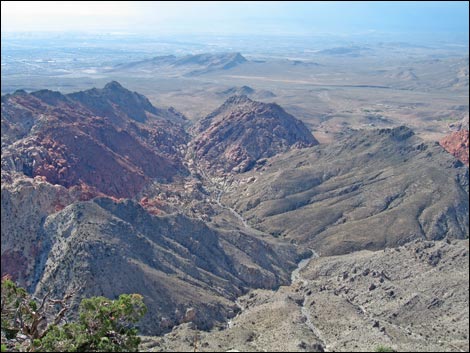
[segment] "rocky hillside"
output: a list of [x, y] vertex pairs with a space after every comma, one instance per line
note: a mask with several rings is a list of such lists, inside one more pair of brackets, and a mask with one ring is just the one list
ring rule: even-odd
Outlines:
[[232, 204], [253, 225], [259, 229], [314, 248], [323, 255], [341, 254], [364, 249], [381, 249], [402, 244], [414, 239], [465, 238], [469, 234], [468, 168], [442, 149], [438, 144], [425, 143], [406, 127], [368, 131], [352, 131], [335, 143], [290, 152], [271, 158], [260, 168], [240, 177], [230, 193], [222, 200]]
[[230, 322], [226, 331], [214, 330], [208, 333], [199, 331], [191, 324], [182, 325], [163, 337], [155, 338], [145, 337], [142, 345], [143, 351], [193, 351], [196, 342], [198, 351], [206, 352], [227, 351], [249, 351], [253, 352], [272, 351], [322, 352], [327, 351], [353, 352], [358, 351], [376, 351], [381, 347], [401, 351], [469, 351], [468, 271], [469, 257], [468, 240], [431, 242], [419, 240], [401, 247], [374, 252], [362, 251], [347, 255], [312, 259], [300, 272], [290, 287], [281, 287], [277, 292], [256, 290], [239, 299], [242, 312]]
[[216, 321], [223, 322], [228, 317], [233, 316], [235, 307], [231, 301], [250, 288], [275, 288], [289, 280], [288, 269], [293, 268], [299, 256], [292, 245], [277, 245], [271, 241], [264, 241], [239, 232], [216, 231], [202, 222], [179, 215], [159, 217], [150, 215], [134, 201], [115, 202], [107, 198], [98, 198], [93, 201], [75, 203], [46, 218], [38, 236], [43, 244], [42, 255], [36, 262], [34, 284], [35, 292], [41, 296], [51, 287], [59, 296], [75, 286], [81, 287], [80, 296], [103, 295], [113, 298], [122, 293], [139, 293], [143, 295], [150, 313], [141, 324], [142, 332], [157, 334], [166, 331], [180, 322], [193, 321], [201, 328], [210, 328]]
[[215, 111], [201, 120], [195, 130], [196, 135], [192, 142], [192, 147], [194, 158], [201, 161], [216, 173], [221, 174], [225, 172], [245, 172], [253, 168], [259, 160], [288, 150], [292, 147], [304, 147], [313, 146], [319, 144], [302, 122], [286, 112], [278, 104], [268, 104], [254, 101], [245, 96], [233, 96]]
[[42, 176], [50, 183], [68, 187], [90, 188], [99, 193], [117, 197], [129, 197], [134, 195], [153, 179], [170, 180], [175, 176], [187, 173], [180, 158], [182, 150], [187, 141], [188, 136], [178, 121], [182, 117], [173, 110], [163, 110], [153, 107], [145, 97], [124, 88], [116, 82], [112, 82], [103, 89], [93, 89], [68, 95], [46, 90], [30, 93], [20, 92], [2, 97], [2, 173], [18, 172], [30, 177]]
[[38, 177], [34, 179], [25, 176], [2, 174], [1, 197], [1, 215], [2, 219], [1, 225], [1, 265], [2, 275], [8, 273], [23, 286], [32, 292], [36, 268], [36, 262], [44, 261], [47, 256], [43, 251], [46, 244], [40, 236], [42, 225], [47, 216], [59, 211], [79, 198], [78, 194], [83, 195], [83, 190], [71, 190], [59, 185], [53, 185]]
[[[203, 329], [234, 315], [233, 299], [252, 288], [274, 288], [289, 282], [289, 273], [303, 253], [291, 244], [282, 244], [265, 235], [238, 229], [229, 223], [216, 229], [200, 220], [182, 214], [190, 214], [202, 219], [201, 215], [185, 209], [184, 201], [194, 197], [204, 211], [222, 207], [207, 201], [209, 194], [184, 166], [185, 146], [189, 137], [181, 124], [182, 116], [174, 110], [164, 110], [153, 107], [145, 97], [124, 88], [116, 82], [111, 82], [102, 89], [93, 89], [68, 95], [46, 90], [30, 93], [21, 91], [2, 97], [2, 197], [1, 204], [2, 274], [9, 273], [21, 285], [40, 296], [52, 289], [59, 296], [76, 285], [81, 288], [77, 298], [93, 295], [115, 297], [119, 294], [137, 292], [143, 294], [151, 313], [141, 324], [142, 332], [159, 334], [182, 322], [194, 321]], [[144, 196], [154, 195], [164, 204], [173, 201], [171, 206], [153, 209], [143, 207], [155, 207], [155, 201]], [[164, 188], [175, 194], [165, 198]], [[199, 185], [193, 192], [186, 185]], [[170, 214], [159, 216], [161, 208]]]
[[187, 321], [197, 322], [198, 327], [207, 329], [233, 316], [237, 309], [233, 302], [235, 298], [252, 288], [274, 288], [289, 282], [289, 273], [304, 254], [293, 245], [280, 243], [266, 236], [255, 236], [248, 231], [240, 231], [227, 226], [216, 229], [202, 221], [176, 213], [164, 216], [154, 216], [133, 200], [114, 201], [110, 198], [95, 198], [91, 201], [78, 202], [81, 192], [58, 185], [53, 185], [40, 178], [17, 177], [12, 179], [2, 179], [1, 221], [2, 243], [2, 275], [7, 273], [33, 293], [41, 297], [51, 288], [58, 297], [76, 286], [81, 288], [75, 299], [93, 295], [103, 295], [113, 298], [122, 293], [142, 293], [151, 313], [140, 325], [142, 332], [157, 334], [170, 330], [174, 325]]

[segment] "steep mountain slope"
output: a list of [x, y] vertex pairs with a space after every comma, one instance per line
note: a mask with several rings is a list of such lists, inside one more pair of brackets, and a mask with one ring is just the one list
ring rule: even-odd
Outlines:
[[[196, 219], [187, 217], [183, 204], [176, 202], [166, 216], [153, 216], [137, 202], [147, 192], [159, 194], [159, 185], [184, 185], [200, 181], [193, 179], [184, 165], [185, 145], [189, 138], [180, 123], [182, 116], [173, 110], [161, 110], [152, 106], [145, 97], [127, 90], [114, 81], [102, 88], [66, 95], [46, 90], [30, 93], [20, 92], [2, 97], [2, 200], [2, 274], [8, 273], [24, 287], [42, 297], [50, 288], [59, 296], [76, 285], [80, 287], [76, 300], [84, 296], [99, 295], [114, 297], [122, 293], [137, 292], [143, 294], [151, 313], [140, 325], [143, 332], [159, 334], [184, 321], [194, 321], [203, 329], [234, 315], [233, 299], [251, 288], [275, 288], [289, 281], [289, 272], [304, 253], [293, 245], [281, 244], [264, 234], [258, 235], [248, 230], [240, 230], [228, 223], [216, 230]], [[202, 198], [208, 196], [206, 191], [195, 190], [198, 202], [210, 204]]]
[[45, 244], [39, 235], [44, 220], [48, 215], [59, 211], [76, 200], [79, 194], [83, 194], [81, 190], [67, 190], [64, 186], [50, 184], [39, 177], [32, 179], [28, 177], [2, 173], [1, 198], [1, 267], [2, 275], [8, 273], [23, 286], [32, 291], [36, 267], [35, 262], [44, 260], [43, 251]]
[[271, 158], [258, 172], [251, 172], [239, 179], [239, 186], [235, 186], [223, 201], [233, 203], [234, 207], [257, 228], [314, 248], [323, 255], [341, 254], [363, 249], [378, 249], [399, 245], [416, 238], [439, 239], [446, 237], [463, 238], [468, 236], [469, 229], [468, 168], [443, 150], [438, 144], [424, 143], [406, 127], [390, 129], [351, 132], [335, 143], [302, 150], [296, 150]]
[[160, 217], [150, 215], [134, 201], [116, 203], [108, 198], [98, 198], [93, 201], [76, 203], [50, 216], [45, 220], [40, 237], [48, 245], [43, 253], [48, 261], [36, 263], [37, 282], [36, 293], [43, 296], [48, 288], [54, 288], [54, 292], [60, 295], [77, 285], [81, 288], [80, 296], [101, 295], [115, 297], [122, 293], [142, 293], [151, 313], [141, 324], [142, 331], [156, 334], [188, 319], [185, 315], [193, 315], [190, 320], [196, 322], [200, 328], [207, 328], [233, 314], [234, 307], [230, 300], [254, 287], [274, 288], [288, 281], [288, 269], [294, 267], [298, 256], [292, 245], [276, 245], [272, 242], [259, 240], [242, 233], [217, 231], [208, 227], [202, 222], [179, 215]]
[[145, 97], [125, 89], [116, 82], [112, 82], [100, 90], [94, 89], [65, 96], [59, 93], [45, 90], [28, 94], [21, 92], [2, 97], [2, 172], [19, 172], [31, 177], [42, 176], [51, 183], [66, 186], [90, 187], [100, 193], [118, 197], [127, 197], [137, 194], [151, 179], [170, 180], [175, 176], [186, 173], [179, 156], [182, 147], [187, 141], [188, 137], [181, 125], [173, 120], [181, 119], [180, 115], [172, 110], [168, 111], [154, 108]]
[[319, 144], [302, 122], [286, 112], [278, 104], [269, 104], [253, 101], [245, 96], [233, 96], [215, 111], [201, 120], [195, 130], [195, 137], [192, 142], [194, 157], [200, 160], [217, 173], [233, 172], [244, 172], [253, 168], [257, 161], [263, 158], [270, 157], [278, 153], [287, 151], [292, 147], [306, 147]]

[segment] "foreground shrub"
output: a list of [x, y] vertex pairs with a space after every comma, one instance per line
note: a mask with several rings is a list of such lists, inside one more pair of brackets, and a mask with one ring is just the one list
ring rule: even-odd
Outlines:
[[94, 297], [82, 300], [79, 307], [78, 320], [65, 323], [65, 315], [69, 309], [68, 300], [72, 297], [72, 293], [67, 294], [61, 299], [49, 299], [49, 292], [39, 303], [35, 300], [23, 289], [19, 287], [8, 277], [3, 277], [1, 288], [1, 313], [2, 351], [31, 351], [64, 352], [136, 352], [140, 342], [135, 325], [147, 311], [142, 295], [134, 294], [122, 294], [116, 301], [103, 297]]

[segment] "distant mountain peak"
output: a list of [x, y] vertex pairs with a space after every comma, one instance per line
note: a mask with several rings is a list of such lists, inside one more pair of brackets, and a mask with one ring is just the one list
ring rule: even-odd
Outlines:
[[61, 92], [57, 91], [47, 90], [49, 89], [44, 89], [42, 90], [36, 91], [31, 93], [31, 95], [50, 105], [54, 105], [61, 101], [66, 103], [67, 99], [66, 96], [64, 96]]
[[176, 59], [176, 56], [174, 55], [163, 55], [161, 56], [157, 56], [152, 58], [151, 60], [156, 61], [166, 60], [171, 59], [171, 60]]
[[255, 93], [255, 89], [252, 88], [248, 86], [244, 85], [245, 86], [237, 87], [232, 87], [225, 90], [219, 92], [218, 94], [224, 96], [231, 96], [238, 95], [236, 96], [245, 95], [247, 96]]
[[256, 103], [246, 95], [235, 95], [230, 97], [224, 102], [223, 106], [224, 105], [237, 105], [249, 103]]
[[248, 60], [240, 53], [238, 51], [236, 54], [235, 52], [234, 59], [240, 62], [244, 62]]
[[105, 85], [104, 88], [106, 90], [124, 90], [128, 91], [118, 82], [113, 80]]
[[27, 95], [27, 92], [26, 91], [22, 89], [20, 89], [16, 90], [13, 94], [14, 95]]

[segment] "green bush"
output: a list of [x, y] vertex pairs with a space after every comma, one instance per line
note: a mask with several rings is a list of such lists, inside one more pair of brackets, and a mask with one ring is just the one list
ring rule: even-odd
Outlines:
[[382, 346], [378, 346], [375, 350], [375, 352], [395, 352], [395, 350], [394, 350], [390, 347], [384, 346], [380, 345]]
[[[78, 320], [70, 323], [60, 324], [68, 307], [64, 301], [72, 296], [66, 295], [63, 300], [49, 300], [50, 303], [58, 303], [62, 304], [60, 312], [46, 312], [53, 309], [54, 305], [43, 305], [49, 301], [47, 295], [39, 304], [28, 295], [24, 289], [18, 287], [10, 278], [4, 277], [2, 281], [2, 331], [8, 340], [15, 339], [19, 332], [26, 337], [17, 348], [21, 351], [76, 352], [137, 352], [140, 341], [135, 325], [147, 311], [142, 295], [136, 294], [123, 294], [116, 300], [100, 297], [84, 298], [80, 304]], [[54, 317], [50, 324], [43, 328], [39, 329], [44, 322], [42, 317]], [[4, 342], [2, 337], [2, 351], [6, 350], [10, 341]]]

